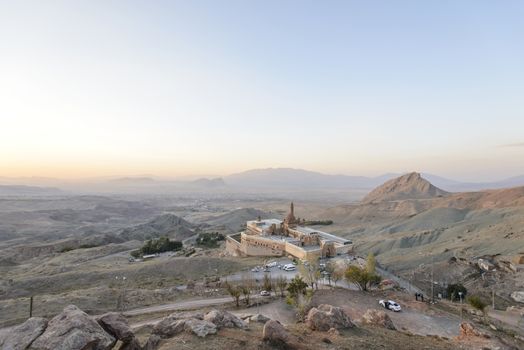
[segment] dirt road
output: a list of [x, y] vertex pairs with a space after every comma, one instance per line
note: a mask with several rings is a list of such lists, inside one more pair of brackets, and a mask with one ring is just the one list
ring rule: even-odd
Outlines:
[[231, 302], [233, 298], [229, 297], [223, 297], [219, 298], [190, 300], [187, 300], [169, 304], [159, 305], [126, 311], [122, 313], [126, 316], [135, 316], [144, 314], [160, 312], [167, 311], [172, 311], [193, 309], [206, 307], [208, 306], [219, 305]]
[[337, 306], [342, 307], [351, 318], [358, 321], [368, 309], [376, 309], [385, 310], [378, 305], [378, 300], [383, 299], [392, 299], [400, 303], [402, 307], [402, 311], [397, 313], [390, 311], [386, 311], [398, 329], [406, 330], [414, 334], [427, 335], [436, 335], [446, 337], [453, 337], [458, 335], [460, 322], [460, 318], [456, 316], [430, 307], [426, 304], [412, 300], [411, 296], [405, 293], [391, 291], [376, 293], [364, 293], [338, 288], [333, 290], [322, 290], [316, 293], [312, 301], [313, 305], [316, 305], [325, 303]]

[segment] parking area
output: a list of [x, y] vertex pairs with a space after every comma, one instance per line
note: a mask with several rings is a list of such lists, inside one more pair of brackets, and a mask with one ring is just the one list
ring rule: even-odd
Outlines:
[[[350, 290], [339, 288], [334, 289], [326, 289], [318, 291], [314, 296], [312, 301], [313, 305], [317, 305], [327, 303], [336, 306], [342, 307], [352, 320], [358, 321], [368, 309], [377, 309], [386, 311], [398, 329], [409, 331], [414, 334], [427, 335], [436, 335], [446, 337], [453, 337], [458, 335], [459, 330], [460, 318], [456, 316], [431, 307], [425, 303], [415, 301], [413, 297], [406, 293], [394, 290], [375, 292], [364, 292]], [[379, 303], [380, 299], [393, 300], [400, 304], [402, 311], [396, 312], [384, 309]]]

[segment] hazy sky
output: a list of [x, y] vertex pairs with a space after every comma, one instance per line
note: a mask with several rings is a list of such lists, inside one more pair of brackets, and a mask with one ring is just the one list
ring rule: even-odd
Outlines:
[[385, 1], [251, 1], [247, 0], [125, 1], [14, 1], [0, 0], [0, 176], [41, 176], [72, 177], [145, 174], [172, 176], [195, 174], [224, 174], [259, 167], [296, 167], [324, 172], [367, 175], [416, 170], [467, 180], [488, 180], [524, 173], [524, 1], [463, 0]]

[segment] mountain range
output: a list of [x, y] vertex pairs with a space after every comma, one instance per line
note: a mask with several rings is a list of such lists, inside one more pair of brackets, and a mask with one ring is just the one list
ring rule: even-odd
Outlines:
[[[16, 195], [20, 194], [25, 195], [39, 192], [48, 194], [57, 193], [58, 188], [74, 192], [143, 192], [210, 191], [252, 191], [250, 192], [273, 190], [281, 191], [286, 190], [298, 191], [339, 190], [353, 190], [364, 191], [371, 190], [389, 180], [396, 178], [403, 174], [389, 173], [374, 177], [343, 175], [333, 175], [300, 169], [288, 168], [267, 168], [265, 169], [254, 169], [222, 177], [206, 178], [200, 178], [193, 180], [174, 180], [149, 176], [91, 179], [72, 181], [62, 181], [58, 179], [22, 178], [10, 178], [0, 177], [0, 194]], [[499, 189], [520, 186], [524, 186], [524, 175], [493, 182], [462, 182], [431, 174], [424, 173], [420, 175], [442, 191], [449, 192], [476, 191], [488, 189]], [[53, 190], [48, 189], [49, 183], [53, 186]], [[31, 187], [21, 187], [21, 185], [31, 185]]]

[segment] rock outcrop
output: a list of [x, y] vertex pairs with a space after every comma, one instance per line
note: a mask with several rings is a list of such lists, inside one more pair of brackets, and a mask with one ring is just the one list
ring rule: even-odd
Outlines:
[[34, 317], [29, 319], [22, 324], [15, 327], [6, 334], [6, 338], [0, 341], [0, 345], [2, 350], [25, 350], [43, 333], [47, 326], [48, 321], [44, 318]]
[[125, 343], [130, 342], [134, 339], [134, 334], [129, 325], [128, 321], [122, 314], [118, 313], [111, 312], [103, 315], [97, 318], [97, 321], [103, 329], [117, 339]]
[[345, 329], [354, 327], [354, 325], [349, 318], [341, 308], [332, 306], [333, 305], [322, 304], [316, 308], [312, 308], [308, 313], [306, 320], [306, 324], [310, 329], [314, 330], [323, 331], [327, 331], [332, 328], [337, 329]]
[[210, 334], [216, 334], [217, 330], [221, 328], [235, 328], [246, 329], [248, 324], [236, 316], [226, 311], [220, 310], [213, 310], [205, 314], [198, 312], [189, 312], [175, 313], [165, 318], [154, 327], [152, 334], [156, 335], [162, 338], [167, 338], [172, 337], [184, 331], [190, 333], [192, 333], [200, 337], [204, 337]]
[[31, 345], [29, 349], [34, 350], [74, 350], [72, 349], [108, 350], [112, 349], [116, 341], [114, 337], [105, 332], [104, 330], [96, 321], [74, 305], [71, 305], [64, 308], [63, 312], [51, 319], [42, 335], [39, 336]]
[[184, 320], [184, 329], [186, 332], [193, 333], [200, 337], [204, 337], [210, 334], [216, 334], [217, 330], [217, 326], [213, 323], [205, 320], [201, 320], [193, 318]]
[[156, 350], [160, 343], [162, 339], [159, 335], [155, 334], [151, 334], [146, 343], [143, 347], [142, 350]]
[[270, 320], [269, 318], [261, 314], [256, 314], [250, 317], [249, 316], [249, 321], [252, 322], [265, 323]]
[[517, 302], [524, 303], [524, 291], [516, 291], [511, 294], [511, 298]]
[[291, 340], [291, 336], [281, 323], [275, 320], [270, 320], [265, 323], [263, 330], [263, 340], [266, 341], [272, 345], [278, 347], [286, 346]]
[[185, 329], [185, 320], [192, 319], [203, 320], [204, 314], [200, 312], [178, 312], [169, 315], [157, 324], [155, 326], [153, 329], [152, 334], [158, 335], [162, 338], [168, 338], [173, 336], [181, 332]]
[[462, 322], [460, 325], [460, 332], [458, 338], [461, 339], [465, 339], [471, 337], [473, 337], [490, 338], [491, 337], [487, 334], [475, 328], [471, 323], [467, 322]]
[[221, 310], [216, 310], [216, 309], [209, 312], [204, 316], [204, 320], [208, 321], [214, 324], [219, 328], [235, 328], [246, 329], [248, 325], [242, 320], [238, 317], [229, 312]]
[[397, 330], [389, 316], [382, 310], [368, 309], [362, 317], [362, 323], [381, 327], [392, 330]]

